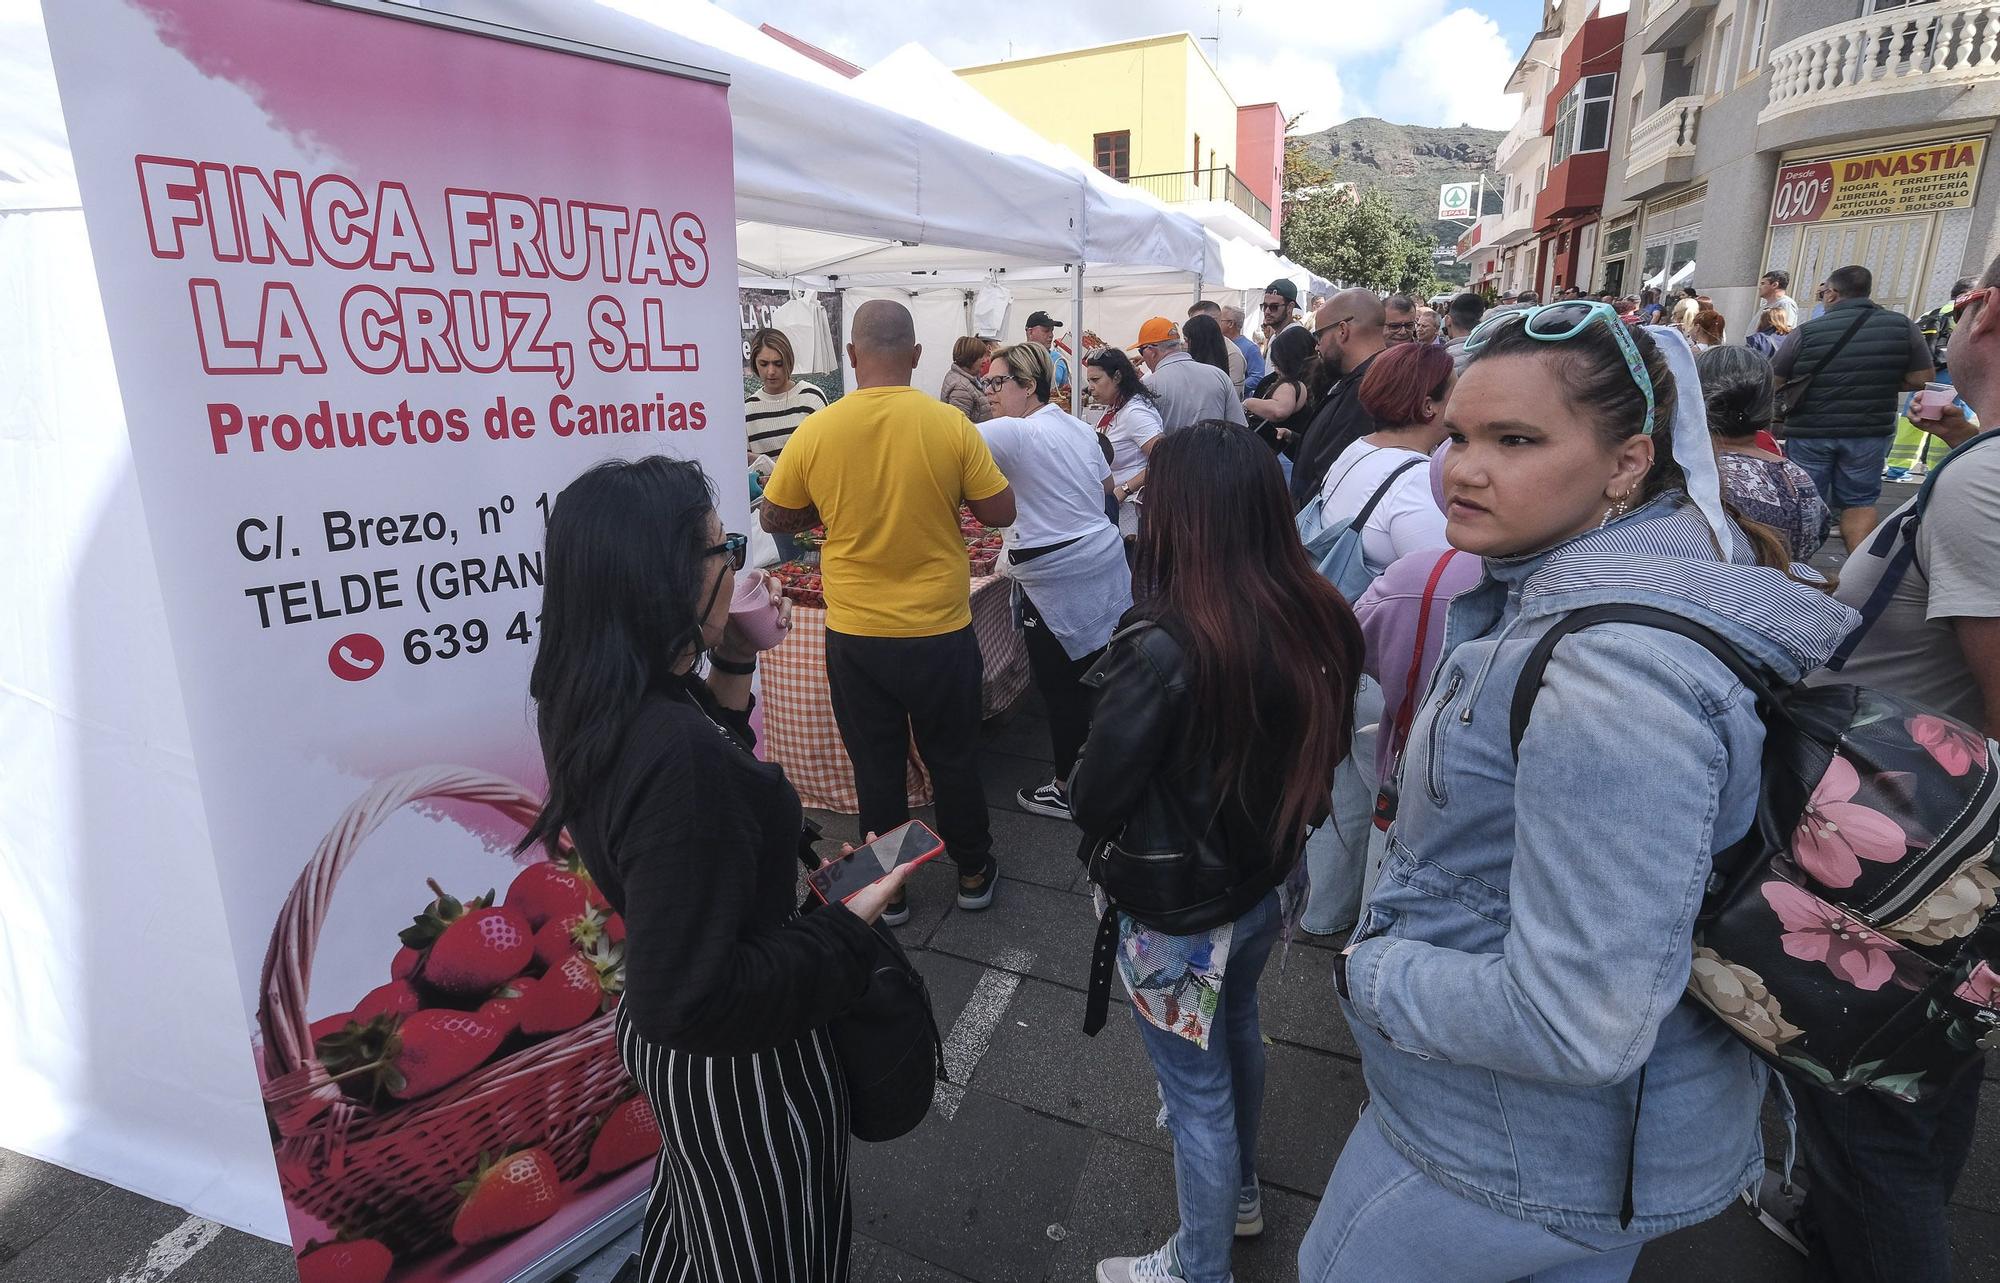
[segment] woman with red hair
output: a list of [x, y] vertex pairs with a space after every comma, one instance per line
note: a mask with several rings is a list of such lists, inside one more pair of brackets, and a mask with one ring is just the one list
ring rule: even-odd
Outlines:
[[1330, 522], [1351, 521], [1381, 492], [1362, 528], [1364, 561], [1371, 574], [1379, 574], [1392, 562], [1410, 552], [1445, 547], [1444, 518], [1431, 495], [1427, 464], [1430, 454], [1445, 438], [1443, 411], [1454, 380], [1452, 356], [1434, 345], [1401, 344], [1384, 351], [1370, 366], [1359, 388], [1359, 401], [1379, 426], [1346, 448], [1329, 467], [1323, 487], [1325, 519]]

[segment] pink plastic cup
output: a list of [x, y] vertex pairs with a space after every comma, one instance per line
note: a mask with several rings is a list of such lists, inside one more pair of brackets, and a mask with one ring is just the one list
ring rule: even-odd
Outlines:
[[733, 594], [730, 615], [742, 635], [759, 651], [769, 650], [781, 643], [787, 634], [776, 604], [770, 597], [767, 572], [756, 569], [747, 569], [739, 573]]

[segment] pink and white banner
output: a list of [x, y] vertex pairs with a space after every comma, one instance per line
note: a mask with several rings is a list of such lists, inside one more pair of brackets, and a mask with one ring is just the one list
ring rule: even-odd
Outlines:
[[305, 0], [46, 0], [45, 13], [176, 658], [279, 1179], [304, 1279], [514, 1279], [643, 1192], [659, 1136], [619, 1066], [613, 1035], [623, 925], [574, 869], [511, 851], [544, 791], [525, 684], [537, 637], [545, 513], [564, 483], [599, 459], [667, 452], [709, 469], [726, 528], [746, 528], [729, 117], [724, 86], [702, 75]]

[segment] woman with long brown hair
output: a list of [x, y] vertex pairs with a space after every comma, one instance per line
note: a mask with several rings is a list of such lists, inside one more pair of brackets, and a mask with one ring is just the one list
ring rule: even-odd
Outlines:
[[1305, 557], [1278, 462], [1261, 440], [1237, 427], [1211, 419], [1162, 438], [1150, 458], [1147, 511], [1138, 537], [1134, 608], [1085, 684], [1098, 690], [1088, 738], [1070, 782], [1071, 814], [1084, 830], [1102, 913], [1085, 1028], [1093, 1033], [1104, 1021], [1113, 964], [1122, 973], [1159, 1084], [1174, 1142], [1180, 1228], [1150, 1256], [1101, 1261], [1096, 1276], [1102, 1283], [1161, 1278], [1217, 1283], [1229, 1277], [1230, 1243], [1264, 1228], [1254, 1160], [1265, 1076], [1256, 986], [1285, 916], [1303, 897], [1292, 887], [1307, 829], [1325, 819], [1334, 771], [1348, 748], [1362, 639], [1346, 602]]

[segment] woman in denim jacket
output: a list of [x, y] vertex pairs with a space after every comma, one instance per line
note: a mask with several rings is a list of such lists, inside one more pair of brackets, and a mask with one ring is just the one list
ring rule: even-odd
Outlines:
[[1299, 1255], [1302, 1280], [1623, 1280], [1647, 1239], [1713, 1217], [1761, 1174], [1762, 1064], [1715, 1019], [1681, 996], [1690, 974], [1692, 926], [1716, 853], [1748, 831], [1757, 801], [1764, 730], [1749, 693], [1697, 642], [1642, 626], [1611, 622], [1576, 633], [1555, 648], [1516, 759], [1509, 737], [1510, 700], [1534, 641], [1567, 611], [1608, 601], [1662, 607], [1717, 631], [1782, 686], [1824, 663], [1853, 614], [1788, 574], [1774, 539], [1754, 543], [1721, 509], [1691, 351], [1671, 330], [1627, 328], [1603, 305], [1573, 302], [1499, 316], [1467, 342], [1472, 358], [1447, 411], [1451, 443], [1444, 476], [1450, 542], [1485, 559], [1486, 579], [1450, 606], [1444, 659], [1416, 716], [1402, 769], [1399, 815], [1379, 882], [1335, 974], [1362, 1057], [1371, 1102], [1347, 1142]]

